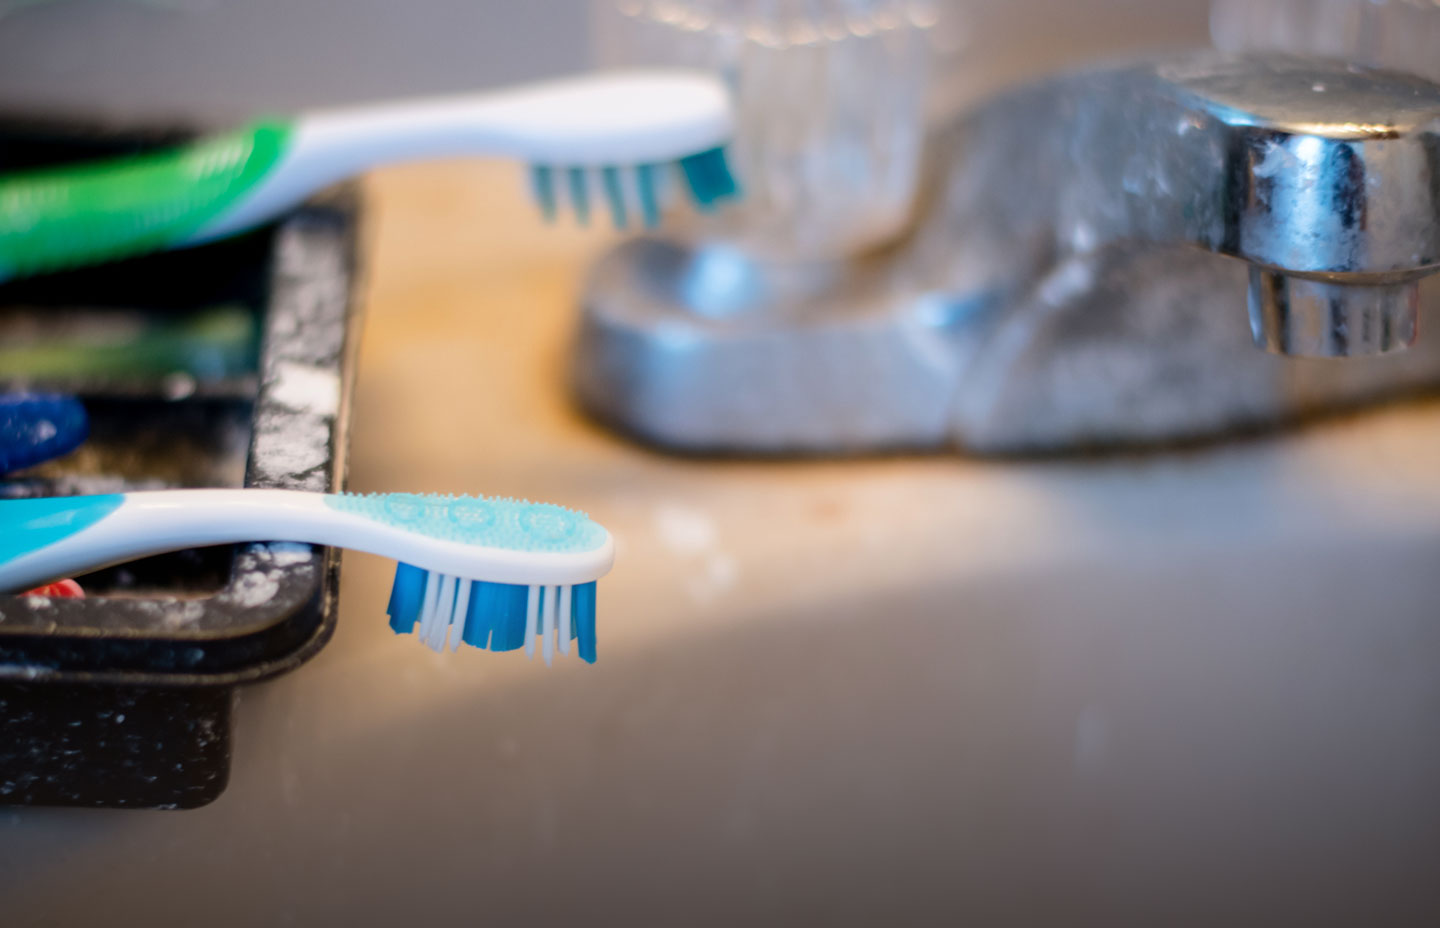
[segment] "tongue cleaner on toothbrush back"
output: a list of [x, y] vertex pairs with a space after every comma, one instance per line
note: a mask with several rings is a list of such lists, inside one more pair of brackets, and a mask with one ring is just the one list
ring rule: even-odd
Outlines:
[[601, 73], [492, 93], [311, 113], [287, 122], [266, 122], [167, 151], [0, 177], [0, 279], [46, 272], [222, 238], [267, 223], [322, 188], [388, 162], [468, 156], [508, 156], [531, 164], [534, 195], [548, 218], [566, 203], [584, 223], [592, 201], [606, 203], [617, 226], [658, 223], [667, 174], [677, 174], [702, 211], [738, 193], [722, 149], [734, 131], [731, 101], [721, 81], [708, 73], [682, 70]]
[[557, 506], [502, 499], [401, 494], [359, 495], [253, 490], [176, 490], [59, 498], [0, 500], [0, 591], [25, 590], [47, 581], [154, 554], [198, 546], [262, 540], [305, 542], [368, 552], [399, 560], [388, 609], [392, 628], [399, 633], [416, 632], [434, 650], [456, 649], [461, 642], [499, 652], [524, 647], [533, 656], [539, 636], [547, 664], [557, 649], [565, 655], [576, 638], [581, 659], [595, 661], [595, 582], [611, 569], [614, 543], [605, 529], [582, 514]]

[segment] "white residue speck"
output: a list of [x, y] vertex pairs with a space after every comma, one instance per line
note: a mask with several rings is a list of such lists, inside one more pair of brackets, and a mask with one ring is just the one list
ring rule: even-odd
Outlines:
[[276, 364], [269, 392], [270, 398], [286, 408], [315, 415], [332, 416], [338, 412], [341, 392], [338, 374], [334, 370], [291, 362], [281, 362]]
[[264, 451], [257, 455], [256, 469], [263, 475], [269, 477], [284, 477], [309, 472], [326, 465], [330, 460], [329, 432], [323, 417], [295, 413], [266, 415], [256, 425], [255, 444]]
[[682, 555], [696, 555], [711, 549], [715, 544], [718, 534], [713, 521], [704, 512], [679, 505], [667, 505], [656, 509], [653, 519], [655, 531], [664, 545], [672, 552]]
[[275, 542], [268, 546], [270, 564], [278, 568], [282, 568], [308, 562], [312, 556], [313, 550], [310, 545], [290, 542]]
[[241, 572], [223, 595], [229, 601], [245, 607], [252, 607], [262, 605], [272, 600], [279, 590], [279, 583], [270, 573], [262, 571]]

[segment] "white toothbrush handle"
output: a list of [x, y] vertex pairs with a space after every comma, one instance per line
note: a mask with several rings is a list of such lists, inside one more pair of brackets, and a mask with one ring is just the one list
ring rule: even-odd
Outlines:
[[298, 491], [198, 489], [126, 493], [119, 507], [92, 524], [61, 539], [0, 564], [0, 590], [24, 589], [43, 582], [147, 556], [199, 546], [256, 541], [290, 541], [349, 548], [422, 565], [429, 570], [501, 583], [532, 584], [585, 582], [608, 569], [613, 559], [613, 543], [607, 538], [601, 549], [580, 553], [539, 553], [468, 545], [410, 531], [328, 505], [323, 494]]
[[371, 107], [311, 114], [298, 118], [292, 126], [287, 148], [272, 170], [241, 201], [199, 229], [189, 241], [195, 243], [222, 238], [265, 223], [291, 209], [316, 192], [382, 164], [412, 160], [481, 154], [494, 147], [487, 138], [485, 113], [489, 103], [488, 99]]

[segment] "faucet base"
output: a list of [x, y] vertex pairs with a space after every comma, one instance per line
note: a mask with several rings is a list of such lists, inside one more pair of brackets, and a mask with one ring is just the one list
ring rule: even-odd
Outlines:
[[[1239, 305], [1248, 269], [1241, 263], [1193, 249], [1114, 249], [1072, 260], [1052, 271], [1019, 300], [961, 299], [905, 285], [904, 269], [882, 261], [879, 267], [833, 269], [828, 282], [786, 302], [764, 297], [765, 268], [751, 265], [757, 304], [735, 303], [717, 314], [717, 296], [698, 297], [690, 283], [704, 258], [660, 242], [637, 239], [604, 255], [589, 281], [571, 373], [580, 404], [601, 421], [648, 444], [687, 454], [811, 455], [953, 450], [984, 454], [1047, 454], [1102, 448], [1134, 448], [1215, 439], [1440, 388], [1440, 339], [1423, 339], [1406, 353], [1336, 362], [1281, 357], [1257, 350]], [[1440, 332], [1440, 280], [1420, 281], [1416, 307], [1421, 327]]]
[[885, 276], [864, 265], [805, 269], [765, 268], [737, 256], [687, 250], [655, 240], [641, 239], [624, 243], [597, 262], [586, 290], [572, 381], [581, 405], [600, 419], [647, 442], [690, 453], [808, 454], [945, 447], [949, 440], [949, 408], [959, 369], [954, 333], [966, 334], [963, 313], [905, 292], [893, 293]]

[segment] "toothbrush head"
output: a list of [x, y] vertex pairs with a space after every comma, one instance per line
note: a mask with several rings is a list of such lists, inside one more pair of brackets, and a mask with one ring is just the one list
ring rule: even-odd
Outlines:
[[567, 205], [581, 225], [588, 225], [593, 200], [607, 207], [615, 228], [623, 230], [637, 222], [648, 229], [658, 226], [664, 205], [670, 200], [677, 185], [685, 187], [696, 208], [702, 212], [711, 212], [722, 202], [739, 196], [739, 186], [729, 167], [723, 147], [716, 147], [667, 163], [647, 163], [629, 166], [604, 165], [600, 167], [535, 165], [531, 169], [532, 194], [546, 220], [552, 222]]
[[[550, 663], [556, 650], [568, 655], [573, 640], [583, 661], [595, 662], [596, 581], [613, 562], [613, 542], [605, 529], [580, 512], [553, 505], [498, 498], [404, 494], [326, 496], [327, 505], [425, 538], [425, 545], [416, 544], [413, 557], [398, 563], [387, 611], [392, 629], [401, 634], [417, 633], [422, 642], [436, 651], [456, 650], [462, 642], [481, 649], [508, 651], [523, 647], [533, 657], [539, 636], [544, 659]], [[495, 582], [506, 571], [522, 582]], [[416, 566], [410, 560], [444, 568], [432, 569]]]
[[659, 223], [662, 208], [677, 187], [684, 187], [698, 209], [708, 211], [739, 194], [739, 186], [727, 162], [725, 148], [735, 132], [733, 104], [724, 83], [715, 75], [691, 70], [656, 70], [599, 74], [552, 82], [529, 90], [508, 103], [507, 128], [532, 163], [532, 193], [547, 220], [568, 208], [582, 224], [588, 223], [594, 205], [606, 206], [617, 229], [637, 222], [651, 228]]

